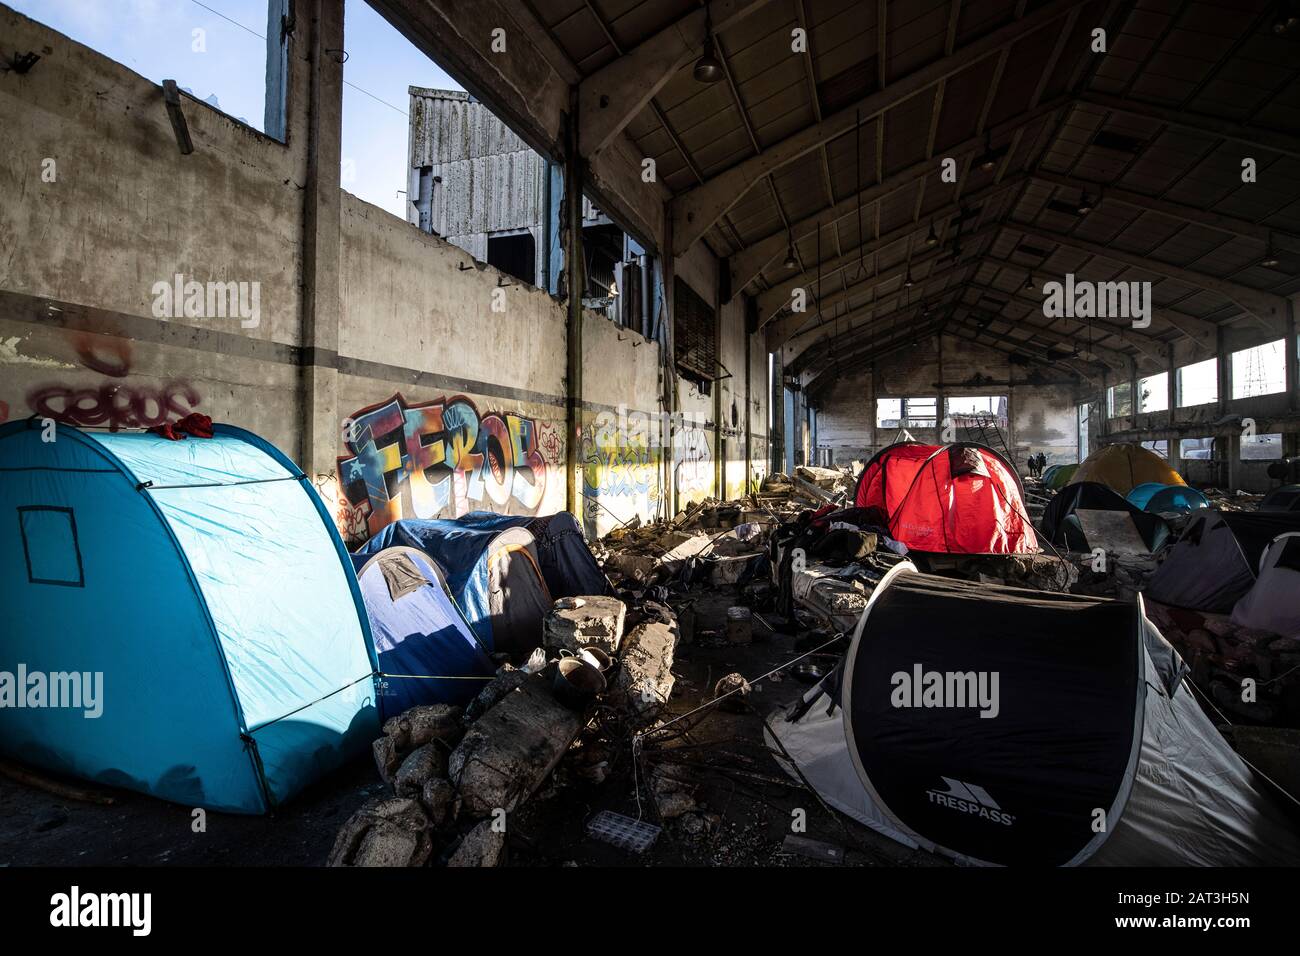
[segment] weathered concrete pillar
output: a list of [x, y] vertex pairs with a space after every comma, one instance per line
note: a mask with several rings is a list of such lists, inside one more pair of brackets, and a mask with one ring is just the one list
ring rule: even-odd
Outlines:
[[584, 165], [579, 149], [578, 86], [570, 89], [570, 111], [566, 119], [566, 153], [564, 171], [564, 243], [567, 293], [568, 297], [566, 379], [566, 509], [581, 520], [583, 513], [578, 477], [581, 460], [583, 341], [582, 333], [583, 317], [582, 295], [585, 288], [585, 277], [582, 229]]
[[337, 365], [341, 308], [340, 283], [341, 250], [340, 231], [341, 194], [338, 179], [341, 157], [342, 97], [344, 33], [344, 0], [299, 0], [299, 30], [306, 32], [309, 106], [305, 133], [308, 153], [304, 197], [301, 372], [302, 430], [300, 464], [313, 481], [332, 472], [339, 446]]

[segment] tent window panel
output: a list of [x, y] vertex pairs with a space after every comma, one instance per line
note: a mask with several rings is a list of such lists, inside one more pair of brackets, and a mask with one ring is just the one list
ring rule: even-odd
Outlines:
[[84, 573], [73, 509], [48, 506], [26, 506], [18, 508], [20, 528], [29, 583], [80, 587], [84, 587]]
[[1232, 399], [1242, 399], [1285, 391], [1285, 374], [1284, 339], [1235, 352], [1231, 356]]
[[716, 331], [717, 325], [716, 313], [705, 300], [680, 278], [676, 277], [674, 281], [675, 308], [674, 335], [675, 361], [681, 374], [701, 385], [701, 392], [708, 394], [717, 371]]
[[1168, 407], [1168, 372], [1162, 372], [1153, 376], [1142, 378], [1139, 382], [1139, 412], [1143, 413], [1165, 411]]
[[1258, 434], [1249, 438], [1243, 437], [1240, 444], [1240, 460], [1245, 461], [1275, 460], [1282, 458], [1282, 446], [1283, 436], [1278, 432], [1268, 434]]
[[1179, 408], [1218, 402], [1217, 359], [1211, 358], [1204, 361], [1181, 367], [1176, 372], [1176, 400]]

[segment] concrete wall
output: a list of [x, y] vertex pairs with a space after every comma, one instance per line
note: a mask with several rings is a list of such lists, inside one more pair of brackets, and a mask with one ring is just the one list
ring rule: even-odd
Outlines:
[[[1004, 445], [1023, 472], [1028, 454], [1046, 453], [1049, 463], [1077, 461], [1075, 388], [1050, 370], [1011, 365], [1006, 354], [951, 336], [929, 336], [910, 348], [887, 355], [873, 368], [832, 377], [832, 384], [817, 396], [817, 444], [830, 448], [835, 465], [862, 462], [899, 437], [899, 428], [876, 426], [877, 399], [912, 397], [938, 398], [939, 422], [935, 428], [907, 428], [916, 441], [940, 442], [945, 399], [963, 396], [1007, 396], [1008, 421], [999, 441], [992, 442], [1000, 452]], [[958, 421], [955, 438], [974, 440], [979, 436]]]
[[[337, 226], [303, 194], [313, 166], [307, 134], [312, 30], [324, 46], [341, 23], [341, 8], [325, 0], [323, 26], [304, 8], [293, 43], [287, 143], [277, 142], [192, 99], [184, 103], [195, 152], [180, 155], [157, 86], [71, 40], [0, 6], [0, 33], [13, 48], [43, 51], [43, 59], [28, 75], [0, 74], [0, 127], [16, 131], [0, 159], [0, 421], [36, 414], [89, 427], [142, 428], [198, 411], [261, 433], [304, 466], [352, 543], [397, 518], [455, 515], [479, 508], [515, 513], [550, 513], [566, 507], [567, 304], [472, 260], [463, 250], [326, 183], [326, 202], [337, 209]], [[666, 514], [669, 473], [683, 502], [744, 486], [743, 305], [729, 308], [722, 324], [727, 409], [736, 400], [739, 428], [727, 441], [728, 466], [718, 476], [714, 400], [692, 401], [685, 387], [678, 398], [699, 416], [677, 432], [669, 463], [660, 422], [665, 370], [659, 346], [590, 312], [583, 315], [581, 425], [573, 461], [587, 532], [601, 534], [623, 521]], [[259, 321], [162, 314], [154, 285], [181, 280], [258, 283]], [[693, 283], [713, 300], [717, 262], [699, 243], [686, 262]], [[766, 403], [761, 386], [753, 388], [754, 457], [764, 454]], [[337, 333], [306, 320], [336, 302]], [[325, 128], [338, 121], [339, 97], [316, 119]], [[47, 157], [56, 161], [54, 182], [41, 179]]]

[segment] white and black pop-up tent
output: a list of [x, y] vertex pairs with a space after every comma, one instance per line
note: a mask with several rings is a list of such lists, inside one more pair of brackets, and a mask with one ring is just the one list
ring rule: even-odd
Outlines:
[[779, 760], [796, 768], [830, 805], [893, 839], [978, 865], [1292, 865], [1300, 863], [1300, 833], [1268, 783], [1256, 777], [1202, 712], [1184, 681], [1185, 665], [1135, 603], [979, 584], [926, 575], [905, 562], [890, 571], [875, 590], [838, 670], [769, 724]]

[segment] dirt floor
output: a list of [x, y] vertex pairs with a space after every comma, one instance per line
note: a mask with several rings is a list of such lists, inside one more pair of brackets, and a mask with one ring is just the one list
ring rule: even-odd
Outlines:
[[[743, 713], [733, 713], [718, 707], [651, 738], [635, 767], [643, 775], [669, 760], [698, 782], [696, 810], [670, 822], [650, 850], [640, 855], [601, 843], [585, 835], [585, 825], [594, 813], [606, 809], [637, 817], [631, 747], [617, 747], [609, 754], [609, 775], [596, 785], [562, 762], [551, 781], [508, 821], [510, 865], [622, 866], [671, 865], [779, 866], [820, 865], [816, 859], [784, 850], [796, 809], [807, 812], [804, 838], [840, 848], [835, 865], [933, 865], [940, 862], [928, 853], [909, 850], [827, 810], [776, 764], [763, 743], [763, 714], [794, 700], [807, 689], [787, 673], [755, 685]], [[102, 806], [54, 796], [0, 776], [0, 865], [322, 865], [342, 824], [365, 800], [384, 791], [372, 762], [364, 759], [303, 794], [272, 817], [245, 817], [208, 813], [205, 832], [195, 832], [192, 810], [128, 792], [113, 791], [114, 806]], [[719, 678], [734, 671], [752, 679], [799, 654], [794, 636], [770, 633], [755, 620], [753, 645], [730, 645], [723, 636], [726, 608], [737, 601], [733, 589], [696, 589], [682, 596], [695, 599], [694, 642], [679, 647], [674, 671], [678, 678], [670, 709], [679, 715], [699, 705]], [[656, 813], [643, 788], [643, 818], [657, 823]]]

